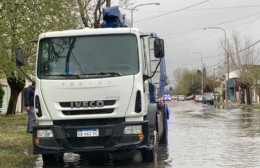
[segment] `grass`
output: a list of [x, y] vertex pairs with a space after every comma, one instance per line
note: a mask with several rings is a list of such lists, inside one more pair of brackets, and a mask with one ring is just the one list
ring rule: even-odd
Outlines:
[[18, 167], [20, 168], [27, 167], [35, 162], [36, 156], [27, 153], [28, 149], [32, 149], [32, 135], [27, 133], [26, 134], [27, 120], [27, 114], [17, 114], [14, 116], [8, 116], [0, 115], [0, 167], [10, 168], [14, 168]]
[[230, 107], [234, 106], [244, 109], [260, 109], [260, 104], [251, 104], [253, 105], [242, 104], [239, 102], [223, 102], [215, 101], [214, 104], [217, 105], [221, 105], [226, 107]]

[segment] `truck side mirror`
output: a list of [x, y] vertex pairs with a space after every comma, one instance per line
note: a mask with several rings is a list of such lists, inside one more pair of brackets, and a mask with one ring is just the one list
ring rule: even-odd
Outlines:
[[16, 64], [18, 67], [26, 65], [25, 64], [25, 59], [24, 54], [22, 48], [18, 48], [15, 53], [16, 59]]
[[165, 40], [161, 39], [158, 38], [154, 40], [154, 56], [157, 58], [163, 58], [164, 56], [164, 41]]

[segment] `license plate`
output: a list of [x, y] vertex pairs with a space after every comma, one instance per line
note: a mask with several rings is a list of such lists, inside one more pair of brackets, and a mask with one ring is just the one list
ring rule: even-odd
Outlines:
[[98, 137], [99, 135], [99, 129], [78, 129], [77, 132], [77, 137]]

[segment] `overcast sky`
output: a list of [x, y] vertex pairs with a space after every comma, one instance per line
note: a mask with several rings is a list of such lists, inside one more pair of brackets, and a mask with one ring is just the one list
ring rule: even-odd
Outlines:
[[[161, 5], [147, 5], [137, 7], [133, 14], [134, 22], [134, 27], [138, 27], [142, 32], [156, 32], [157, 35], [165, 40], [165, 45], [167, 72], [168, 77], [171, 79], [173, 75], [173, 70], [178, 67], [183, 67], [191, 69], [201, 69], [201, 53], [203, 60], [203, 62], [207, 68], [208, 72], [212, 72], [214, 67], [218, 64], [223, 64], [224, 56], [224, 50], [221, 48], [220, 41], [224, 39], [224, 31], [220, 29], [213, 29], [203, 30], [204, 27], [219, 27], [224, 29], [228, 39], [235, 31], [242, 39], [249, 38], [254, 42], [260, 40], [260, 0], [157, 0], [153, 1], [149, 0], [136, 0], [134, 6], [147, 3], [155, 2], [159, 2]], [[124, 11], [128, 19], [132, 18], [129, 11]], [[260, 42], [254, 47], [256, 48], [260, 48]]]

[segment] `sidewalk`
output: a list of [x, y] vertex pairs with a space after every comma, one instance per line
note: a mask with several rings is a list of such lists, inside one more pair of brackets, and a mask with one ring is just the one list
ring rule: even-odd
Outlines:
[[239, 102], [230, 102], [232, 101], [226, 102], [216, 102], [215, 100], [214, 105], [218, 106], [229, 107], [235, 107], [233, 106], [244, 109], [246, 108], [253, 109], [260, 109], [260, 104], [258, 103], [253, 103], [252, 105], [242, 104]]

